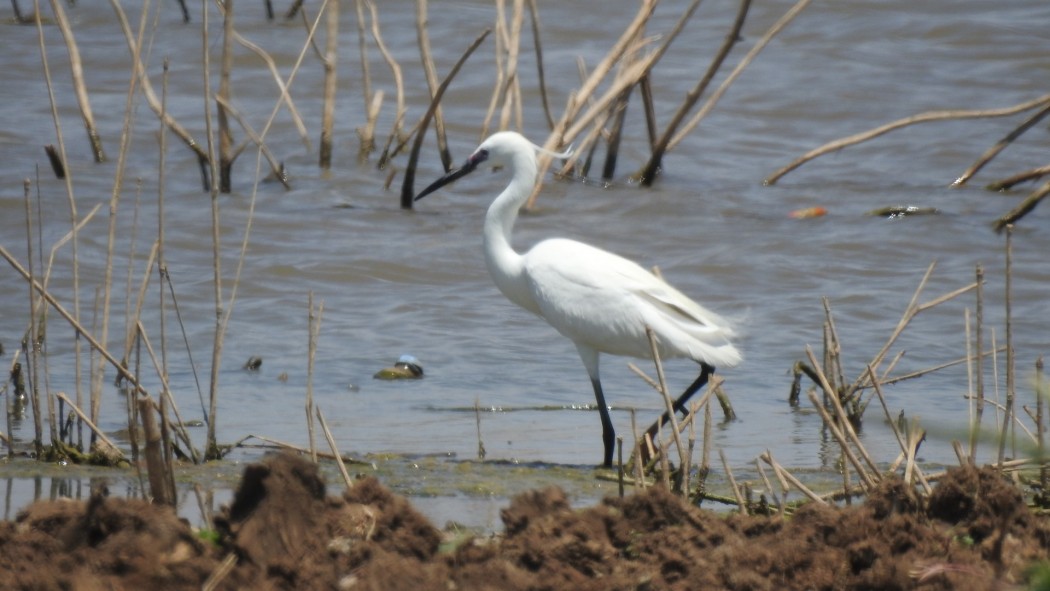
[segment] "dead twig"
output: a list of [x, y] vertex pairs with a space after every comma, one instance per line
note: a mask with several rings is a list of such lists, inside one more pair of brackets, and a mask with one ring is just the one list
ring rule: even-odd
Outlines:
[[1006, 108], [978, 110], [946, 110], [926, 112], [896, 120], [878, 127], [827, 143], [811, 151], [775, 172], [763, 182], [768, 185], [774, 184], [785, 175], [813, 159], [834, 151], [870, 140], [900, 128], [919, 123], [950, 120], [1001, 117], [1011, 115], [1045, 105], [1050, 101], [1050, 94], [1046, 94], [1035, 99]]

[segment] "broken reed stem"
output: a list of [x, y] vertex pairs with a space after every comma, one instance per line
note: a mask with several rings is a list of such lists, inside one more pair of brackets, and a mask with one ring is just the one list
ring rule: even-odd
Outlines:
[[[670, 148], [675, 133], [689, 112], [697, 103], [735, 44], [740, 37], [740, 33], [750, 5], [750, 0], [742, 0], [734, 22], [724, 39], [723, 43], [701, 78], [687, 93], [685, 98], [663, 132], [655, 142], [649, 160], [635, 176], [644, 186], [651, 186], [660, 168], [664, 155]], [[695, 0], [686, 13], [691, 15], [699, 3]]]
[[176, 498], [174, 490], [169, 490], [170, 479], [167, 474], [163, 454], [160, 431], [157, 425], [151, 398], [144, 397], [138, 400], [139, 411], [145, 438], [145, 456], [151, 495], [155, 504], [174, 506]]
[[983, 154], [950, 185], [954, 187], [959, 187], [964, 185], [982, 168], [1011, 143], [1044, 118], [1050, 113], [1050, 100], [1044, 107], [1029, 117], [991, 147]]
[[382, 98], [382, 92], [373, 95], [366, 39], [364, 5], [363, 0], [355, 0], [356, 22], [358, 37], [358, 47], [361, 64], [361, 70], [360, 83], [362, 91], [363, 104], [366, 114], [366, 124], [356, 129], [360, 140], [359, 154], [363, 155], [371, 153], [375, 149], [374, 136], [375, 126], [378, 116]]
[[631, 426], [632, 438], [634, 442], [631, 457], [635, 459], [632, 463], [635, 472], [634, 476], [636, 487], [640, 490], [644, 490], [646, 486], [644, 478], [644, 468], [641, 460], [642, 456], [641, 452], [643, 443], [640, 439], [638, 434], [636, 420], [636, 410], [632, 407], [630, 411]]
[[337, 91], [337, 75], [339, 24], [339, 2], [329, 2], [326, 6], [327, 13], [326, 24], [326, 46], [324, 58], [322, 62], [324, 73], [324, 83], [321, 133], [319, 145], [319, 167], [326, 170], [331, 168], [335, 106]]
[[230, 78], [233, 66], [233, 55], [232, 50], [233, 32], [234, 0], [225, 0], [222, 13], [223, 21], [223, 30], [220, 60], [219, 85], [218, 94], [216, 95], [219, 145], [219, 192], [229, 194], [232, 189], [232, 167], [235, 156], [233, 152], [233, 140], [228, 117], [228, 111], [225, 105], [232, 104]]
[[785, 500], [786, 498], [786, 492], [789, 484], [797, 489], [804, 495], [812, 501], [822, 505], [827, 505], [828, 502], [811, 490], [773, 459], [772, 454], [768, 450], [760, 456], [760, 459], [770, 465], [781, 482], [785, 490]]
[[1023, 182], [1036, 180], [1050, 174], [1050, 165], [1033, 168], [990, 183], [985, 187], [987, 190], [1000, 192], [1008, 190]]
[[1043, 198], [1050, 194], [1050, 181], [1047, 181], [1037, 189], [1027, 196], [1023, 201], [1001, 217], [994, 224], [994, 228], [996, 232], [1000, 232], [1009, 225], [1017, 222], [1035, 208]]
[[481, 424], [480, 401], [478, 397], [476, 397], [474, 406], [476, 423], [476, 432], [478, 444], [478, 448], [477, 455], [479, 460], [483, 461], [487, 454], [483, 442], [481, 432]]
[[1036, 409], [1036, 420], [1038, 455], [1040, 466], [1040, 485], [1045, 497], [1047, 493], [1047, 487], [1050, 482], [1050, 470], [1047, 463], [1045, 440], [1044, 398], [1048, 394], [1044, 390], [1044, 358], [1040, 354], [1035, 363], [1035, 383]]
[[371, 32], [376, 45], [391, 71], [395, 83], [396, 95], [396, 110], [390, 136], [387, 142], [387, 146], [378, 163], [380, 169], [384, 168], [388, 160], [394, 156], [389, 153], [389, 147], [395, 138], [400, 138], [403, 132], [403, 121], [406, 109], [405, 104], [402, 72], [399, 65], [387, 48], [382, 38], [379, 25], [378, 12], [372, 0], [364, 0], [370, 12], [371, 22]]
[[983, 333], [983, 296], [984, 274], [982, 265], [978, 263], [975, 269], [975, 352], [977, 360], [976, 367], [976, 398], [975, 419], [973, 427], [974, 434], [971, 439], [971, 449], [970, 454], [971, 460], [976, 461], [977, 434], [981, 428], [985, 400], [984, 385]]
[[[76, 39], [61, 2], [57, 0], [51, 0], [51, 5], [54, 15], [56, 24], [64, 40], [69, 58], [74, 91], [92, 150], [95, 162], [100, 163], [105, 162], [106, 158], [100, 137], [98, 133], [84, 79], [82, 62]], [[62, 162], [66, 161], [63, 155]]]
[[[265, 62], [277, 87], [280, 91], [279, 104], [283, 103], [294, 124], [307, 151], [312, 153], [312, 147], [306, 126], [288, 90], [288, 85], [291, 81], [291, 76], [287, 84], [283, 79], [273, 58], [264, 50], [235, 31], [233, 36], [237, 42], [257, 55]], [[245, 128], [249, 127], [238, 114], [238, 123]], [[261, 140], [252, 137], [253, 141], [261, 144]], [[227, 104], [226, 109], [232, 109], [231, 105]]]
[[[874, 372], [874, 368], [869, 364], [867, 367], [872, 384], [877, 396], [884, 411], [887, 423], [889, 424], [901, 449], [902, 453], [908, 454], [908, 445], [897, 426], [896, 422], [891, 415], [881, 389], [880, 383]], [[925, 493], [928, 495], [933, 492], [929, 484], [921, 469], [916, 465], [914, 468], [914, 472]], [[907, 484], [912, 482], [906, 479]]]
[[[435, 66], [431, 51], [430, 43], [427, 26], [427, 0], [416, 0], [416, 19], [417, 39], [424, 72], [429, 93], [432, 101], [439, 85]], [[452, 158], [448, 148], [444, 122], [442, 112], [439, 105], [434, 112], [434, 127], [438, 145], [439, 154], [444, 171], [452, 170]]]
[[348, 491], [353, 488], [353, 481], [348, 472], [339, 452], [334, 438], [326, 423], [321, 409], [317, 406], [316, 411], [317, 418], [331, 450], [345, 484]]
[[119, 448], [105, 434], [84, 412], [81, 408], [68, 398], [66, 394], [62, 392], [57, 392], [54, 396], [69, 406], [78, 417], [98, 439], [100, 441], [119, 452]]
[[315, 317], [315, 308], [313, 298], [313, 291], [311, 290], [308, 295], [308, 360], [305, 411], [307, 423], [311, 461], [317, 464], [317, 455], [314, 430], [313, 375], [316, 346], [317, 330], [319, 326], [319, 319]]
[[746, 501], [740, 490], [723, 450], [720, 447], [719, 452], [720, 458], [740, 510], [741, 515], [748, 515], [748, 506]]
[[785, 506], [780, 497], [775, 490], [767, 476], [765, 471], [759, 458], [755, 458], [755, 465], [757, 470], [765, 488], [773, 499], [774, 503], [778, 510], [778, 514], [783, 518]]
[[646, 326], [646, 333], [651, 349], [660, 387], [660, 392], [663, 398], [672, 428], [672, 436], [679, 455], [680, 463], [684, 463], [685, 451], [679, 434], [678, 423], [672, 399], [668, 391], [662, 365], [660, 358], [655, 334], [649, 326]]
[[619, 498], [624, 498], [625, 492], [625, 483], [624, 481], [625, 473], [623, 461], [623, 443], [624, 441], [622, 436], [617, 436], [616, 440], [617, 444], [617, 470], [618, 492]]
[[1013, 347], [1012, 334], [1012, 226], [1007, 224], [1005, 242], [1005, 276], [1004, 280], [1005, 290], [1005, 300], [1004, 304], [1005, 314], [1006, 364], [1006, 401], [998, 452], [998, 463], [1002, 464], [1005, 457], [1005, 449], [1008, 433], [1012, 433], [1011, 420], [1013, 414], [1015, 393], [1014, 370], [1015, 361]]
[[[164, 256], [165, 223], [164, 212], [166, 169], [167, 129], [163, 122], [164, 116], [167, 112], [167, 105], [169, 74], [169, 61], [167, 57], [163, 61], [162, 86], [162, 113], [158, 130], [159, 140], [157, 198], [157, 233], [156, 250], [158, 265], [158, 304], [160, 349], [161, 379], [167, 383], [168, 375], [166, 337], [166, 315], [164, 281], [166, 273], [166, 264]], [[210, 523], [210, 516], [205, 515], [205, 519]], [[135, 459], [137, 463], [137, 453]]]
[[[34, 422], [34, 446], [37, 457], [42, 457], [43, 443], [42, 409], [40, 402], [37, 375], [38, 327], [35, 309], [35, 294], [31, 284], [29, 290], [29, 325], [26, 339], [22, 342], [27, 362], [26, 366], [30, 379], [31, 394], [30, 398]], [[28, 178], [23, 183], [27, 251], [29, 270], [29, 279], [31, 283], [35, 283], [34, 274], [34, 257], [31, 207], [30, 206], [31, 184]], [[53, 438], [53, 415], [52, 418], [52, 440]]]
[[[166, 374], [161, 376], [161, 367], [144, 327], [139, 320], [137, 326], [141, 342], [146, 344], [147, 350], [154, 368], [161, 380], [161, 406], [157, 407], [162, 413], [162, 418], [166, 421], [163, 404], [170, 404], [178, 422], [176, 426], [176, 431], [188, 448], [192, 461], [196, 464], [200, 464], [200, 459], [190, 439], [180, 412], [177, 405], [172, 397]], [[144, 396], [149, 394], [143, 391]]]
[[764, 184], [772, 185], [785, 175], [809, 161], [826, 154], [850, 146], [861, 143], [909, 125], [933, 121], [986, 118], [1007, 116], [1042, 106], [1050, 102], [1050, 94], [1046, 94], [1035, 99], [1006, 108], [981, 110], [947, 110], [926, 112], [896, 120], [869, 130], [829, 142], [812, 150], [774, 173], [764, 180]]
[[231, 551], [202, 584], [202, 591], [213, 591], [218, 588], [220, 584], [236, 566], [238, 561], [237, 553]]
[[[546, 150], [553, 152], [566, 141], [571, 141], [580, 130], [574, 128], [575, 134], [567, 135], [570, 123], [574, 121], [587, 100], [591, 96], [614, 65], [621, 57], [651, 16], [657, 4], [657, 0], [642, 0], [638, 12], [613, 46], [578, 90], [570, 94], [563, 115], [555, 124], [543, 147]], [[550, 165], [551, 159], [547, 154], [541, 154], [538, 159], [537, 168], [537, 179], [542, 179]], [[531, 209], [543, 183], [538, 180], [536, 186], [524, 207]], [[577, 122], [576, 127], [582, 122], [585, 126], [597, 114], [591, 108], [589, 117], [580, 118]], [[622, 90], [624, 85], [615, 85], [605, 94], [615, 96]]]
[[[824, 389], [828, 392], [828, 396], [843, 434], [865, 461], [871, 471], [870, 475], [858, 462], [857, 469], [864, 481], [873, 483], [879, 480], [879, 469], [864, 447], [858, 436], [848, 415], [843, 408], [836, 393], [828, 390], [830, 386], [825, 375], [818, 370], [818, 376]], [[811, 348], [807, 346], [806, 351], [811, 363], [815, 364], [816, 360]], [[854, 459], [852, 452], [848, 452], [848, 444], [843, 450]], [[824, 416], [826, 412], [822, 405], [818, 410]]]

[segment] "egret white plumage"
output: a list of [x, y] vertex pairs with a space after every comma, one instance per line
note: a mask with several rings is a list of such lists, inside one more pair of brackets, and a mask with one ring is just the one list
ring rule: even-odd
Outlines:
[[511, 247], [512, 229], [520, 209], [536, 186], [538, 147], [516, 132], [497, 132], [484, 141], [466, 161], [464, 165], [438, 179], [415, 197], [416, 201], [475, 170], [482, 163], [508, 168], [512, 180], [488, 208], [483, 230], [483, 243], [486, 265], [495, 284], [508, 299], [540, 317], [573, 342], [590, 377], [603, 428], [604, 466], [612, 466], [615, 433], [600, 382], [599, 353], [652, 358], [646, 326], [653, 330], [661, 358], [691, 358], [701, 365], [700, 377], [675, 401], [674, 410], [680, 410], [688, 399], [706, 383], [715, 366], [734, 366], [742, 357], [729, 339], [735, 335], [729, 323], [632, 261], [581, 242], [558, 238], [543, 240], [522, 255]]

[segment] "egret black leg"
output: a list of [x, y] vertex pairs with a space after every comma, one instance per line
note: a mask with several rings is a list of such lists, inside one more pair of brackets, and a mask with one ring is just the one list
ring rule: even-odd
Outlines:
[[615, 433], [609, 412], [601, 386], [599, 381], [595, 379], [592, 383], [601, 420], [603, 433], [604, 455], [603, 466], [611, 469], [615, 443]]
[[[672, 407], [675, 412], [681, 411], [692, 396], [707, 384], [709, 378], [715, 371], [714, 367], [704, 362], [700, 362], [701, 368], [701, 372], [697, 379], [683, 392], [673, 404]], [[661, 416], [659, 420], [649, 427], [646, 432], [650, 439], [655, 441], [656, 436], [659, 429], [670, 420], [669, 414], [665, 411]]]

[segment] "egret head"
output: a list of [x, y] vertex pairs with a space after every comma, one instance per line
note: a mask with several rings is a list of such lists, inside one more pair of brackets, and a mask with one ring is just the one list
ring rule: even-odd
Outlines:
[[493, 134], [488, 138], [471, 154], [460, 168], [450, 171], [427, 187], [413, 199], [417, 201], [444, 186], [453, 182], [475, 170], [483, 163], [489, 164], [494, 168], [512, 166], [515, 160], [524, 158], [535, 167], [536, 152], [544, 152], [556, 157], [566, 157], [571, 153], [558, 154], [549, 152], [531, 142], [519, 133], [511, 131], [504, 131]]

